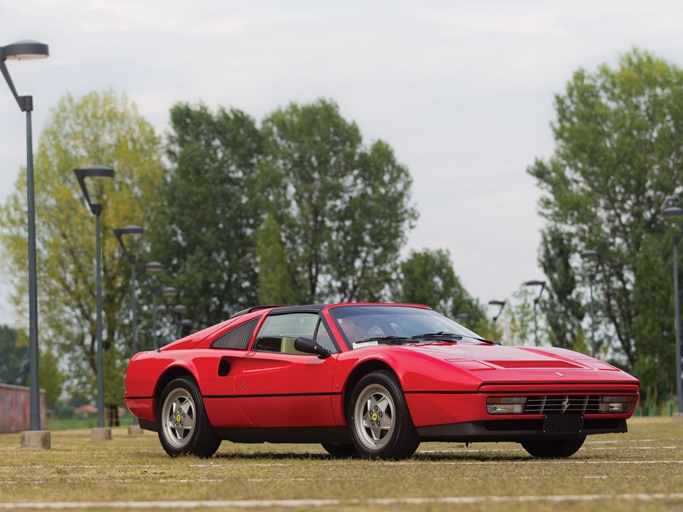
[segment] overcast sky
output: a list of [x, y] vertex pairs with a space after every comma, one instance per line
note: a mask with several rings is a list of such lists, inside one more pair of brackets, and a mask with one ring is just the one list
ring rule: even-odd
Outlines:
[[[125, 93], [162, 134], [167, 130], [169, 108], [178, 101], [239, 108], [259, 120], [268, 113], [291, 102], [306, 103], [322, 97], [336, 100], [345, 119], [356, 121], [366, 141], [385, 139], [414, 176], [413, 199], [421, 215], [411, 235], [406, 249], [445, 248], [451, 251], [454, 268], [469, 292], [484, 303], [509, 297], [525, 280], [543, 278], [536, 260], [542, 222], [535, 210], [539, 192], [525, 170], [537, 157], [546, 158], [554, 151], [550, 125], [554, 118], [553, 100], [580, 66], [592, 71], [603, 62], [615, 66], [618, 56], [636, 46], [683, 66], [683, 3], [679, 0], [566, 0], [394, 1], [66, 0], [0, 0], [0, 46], [30, 38], [50, 45], [49, 60], [6, 63], [20, 95], [34, 95], [34, 147], [50, 111], [66, 92], [75, 96], [110, 88]], [[26, 158], [24, 118], [6, 86], [0, 83], [0, 202], [6, 199]], [[7, 278], [0, 276], [0, 322], [13, 322], [14, 314], [6, 302]]]

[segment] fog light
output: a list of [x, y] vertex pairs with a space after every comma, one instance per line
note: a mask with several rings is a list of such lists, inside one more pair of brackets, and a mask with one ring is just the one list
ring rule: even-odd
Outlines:
[[489, 397], [487, 400], [487, 412], [490, 414], [523, 414], [526, 401], [526, 397]]
[[598, 407], [598, 413], [612, 413], [614, 414], [625, 413], [631, 410], [637, 399], [635, 396], [603, 396], [599, 398]]

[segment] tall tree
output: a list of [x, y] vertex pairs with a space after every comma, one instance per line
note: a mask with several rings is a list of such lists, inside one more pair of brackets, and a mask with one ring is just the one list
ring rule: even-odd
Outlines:
[[577, 247], [599, 250], [603, 256], [601, 274], [596, 286], [596, 296], [601, 314], [617, 342], [613, 345], [622, 364], [639, 376], [652, 375], [655, 379], [646, 383], [651, 395], [666, 396], [673, 381], [673, 328], [670, 310], [666, 306], [673, 291], [663, 278], [669, 256], [664, 243], [668, 227], [659, 214], [663, 206], [680, 203], [683, 189], [683, 70], [642, 50], [634, 49], [621, 57], [615, 70], [603, 64], [594, 74], [580, 69], [573, 76], [564, 93], [555, 97], [557, 117], [553, 130], [556, 146], [553, 156], [547, 161], [538, 160], [528, 169], [544, 193], [538, 208], [549, 224], [573, 236]]
[[188, 308], [187, 315], [194, 320], [196, 329], [219, 322], [238, 310], [255, 303], [257, 286], [255, 235], [261, 220], [254, 188], [258, 158], [261, 152], [261, 137], [253, 119], [237, 109], [220, 109], [214, 114], [204, 105], [177, 104], [171, 110], [171, 132], [169, 138], [168, 154], [171, 164], [162, 194], [165, 206], [155, 220], [151, 235], [153, 256], [167, 266], [181, 295], [180, 299]]
[[[95, 221], [86, 206], [72, 169], [99, 165], [114, 167], [117, 176], [98, 200], [103, 205], [102, 224], [103, 246], [103, 335], [106, 369], [117, 365], [114, 360], [129, 355], [128, 339], [124, 339], [120, 323], [128, 295], [124, 272], [127, 262], [121, 260], [117, 243], [111, 229], [130, 224], [146, 225], [159, 203], [157, 191], [162, 177], [160, 141], [150, 124], [139, 115], [135, 106], [122, 95], [109, 91], [89, 93], [80, 98], [65, 95], [52, 111], [39, 140], [35, 161], [35, 188], [36, 194], [39, 321], [41, 347], [49, 347], [59, 355], [60, 365], [69, 369], [71, 388], [92, 397], [96, 388]], [[15, 189], [0, 210], [0, 236], [3, 258], [15, 286], [12, 298], [20, 313], [25, 313], [27, 282], [26, 269], [25, 170], [21, 170]], [[122, 401], [123, 372], [105, 371], [105, 402], [112, 404]]]
[[28, 343], [20, 343], [18, 334], [16, 330], [6, 325], [0, 325], [0, 355], [0, 382], [2, 383], [21, 386], [26, 385], [28, 380], [29, 362]]
[[386, 296], [387, 285], [397, 268], [399, 252], [417, 214], [410, 202], [411, 177], [407, 168], [396, 161], [393, 151], [385, 142], [377, 141], [368, 148], [364, 147], [358, 127], [341, 116], [337, 105], [331, 101], [321, 100], [305, 105], [292, 104], [271, 114], [264, 120], [262, 130], [265, 140], [264, 158], [261, 165], [261, 191], [264, 207], [280, 226], [284, 248], [297, 302], [372, 300]]
[[458, 320], [465, 325], [479, 331], [484, 335], [487, 330], [487, 322], [484, 311], [480, 304], [467, 292], [454, 271], [449, 251], [442, 249], [431, 250], [427, 249], [420, 251], [411, 251], [407, 259], [400, 264], [401, 271], [400, 290], [395, 298], [401, 302], [425, 304], [445, 315]]
[[547, 290], [538, 307], [545, 317], [547, 327], [546, 334], [551, 345], [558, 347], [586, 351], [582, 325], [582, 321], [585, 315], [585, 309], [582, 304], [582, 298], [577, 277], [576, 270], [571, 263], [579, 251], [572, 242], [572, 237], [552, 226], [543, 229], [539, 262], [547, 278]]

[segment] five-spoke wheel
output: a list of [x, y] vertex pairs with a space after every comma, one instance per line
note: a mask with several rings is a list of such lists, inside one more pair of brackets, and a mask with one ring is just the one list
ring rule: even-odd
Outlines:
[[160, 421], [159, 438], [164, 450], [170, 455], [174, 457], [182, 455], [195, 455], [201, 457], [209, 457], [213, 455], [220, 445], [221, 441], [208, 421], [199, 389], [193, 378], [186, 376], [182, 376], [174, 379], [166, 386], [160, 396], [158, 416]]
[[369, 373], [360, 380], [353, 390], [348, 410], [348, 422], [353, 442], [359, 454], [364, 457], [397, 459], [409, 457], [413, 454], [419, 444], [419, 438], [411, 419], [400, 384], [392, 373], [380, 370]]

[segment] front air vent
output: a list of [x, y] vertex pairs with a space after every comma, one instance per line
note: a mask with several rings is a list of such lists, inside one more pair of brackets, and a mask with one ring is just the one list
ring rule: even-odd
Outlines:
[[248, 346], [255, 328], [260, 318], [255, 318], [236, 327], [228, 331], [213, 341], [210, 346], [211, 348], [222, 349], [247, 350]]

